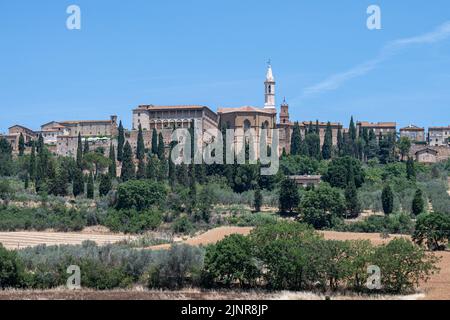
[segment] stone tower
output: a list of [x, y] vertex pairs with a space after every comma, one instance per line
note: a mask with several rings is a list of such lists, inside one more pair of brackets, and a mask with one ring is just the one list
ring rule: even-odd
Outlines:
[[282, 105], [281, 103], [280, 120], [280, 124], [288, 124], [290, 123], [289, 112], [289, 105], [287, 104], [285, 99], [284, 98]]
[[265, 102], [264, 109], [276, 109], [275, 102], [275, 87], [276, 83], [273, 74], [270, 62], [269, 62], [266, 76], [265, 85]]

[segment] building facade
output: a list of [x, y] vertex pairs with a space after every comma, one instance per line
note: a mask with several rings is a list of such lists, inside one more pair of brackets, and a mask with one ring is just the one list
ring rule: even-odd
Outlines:
[[25, 145], [28, 146], [30, 145], [31, 141], [35, 140], [38, 136], [36, 132], [26, 127], [19, 125], [13, 125], [15, 126], [11, 126], [8, 130], [8, 134], [1, 136], [5, 139], [10, 143], [13, 153], [17, 153], [19, 148], [19, 141], [20, 137], [21, 133], [24, 138]]
[[396, 122], [383, 122], [373, 123], [365, 121], [359, 121], [361, 122], [357, 122], [357, 131], [358, 135], [361, 134], [364, 129], [367, 129], [368, 131], [373, 130], [377, 138], [381, 136], [385, 136], [391, 134], [395, 134], [397, 133]]
[[416, 142], [421, 143], [426, 142], [425, 135], [425, 129], [414, 125], [410, 125], [408, 126], [400, 129], [400, 137], [405, 137], [409, 138], [412, 142]]
[[430, 127], [428, 131], [428, 142], [430, 146], [449, 146], [450, 144], [450, 126], [446, 126], [448, 127]]

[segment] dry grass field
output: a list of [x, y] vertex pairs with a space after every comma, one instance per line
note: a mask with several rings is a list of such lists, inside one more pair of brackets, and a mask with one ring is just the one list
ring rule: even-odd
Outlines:
[[[137, 288], [132, 290], [118, 290], [104, 291], [86, 290], [74, 291], [59, 289], [42, 291], [22, 290], [10, 290], [0, 291], [0, 300], [325, 300], [326, 296], [305, 292], [292, 292], [286, 291], [269, 293], [260, 291], [231, 291], [225, 290], [221, 291], [213, 290], [213, 291], [194, 289], [190, 289], [177, 291], [149, 290], [145, 290], [141, 288]], [[346, 296], [342, 295], [332, 296], [331, 300], [416, 300], [423, 296], [422, 294], [405, 296], [388, 296], [382, 295], [378, 296], [354, 295], [350, 295]]]
[[63, 244], [72, 245], [77, 245], [87, 240], [95, 241], [99, 245], [103, 245], [117, 242], [131, 238], [129, 236], [121, 235], [105, 234], [101, 233], [97, 234], [89, 232], [73, 233], [43, 232], [0, 232], [0, 244], [1, 242], [6, 249], [18, 249], [36, 246], [41, 244], [52, 245], [59, 245]]

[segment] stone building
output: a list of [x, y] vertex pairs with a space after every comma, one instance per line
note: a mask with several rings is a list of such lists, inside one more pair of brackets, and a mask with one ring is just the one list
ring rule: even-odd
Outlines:
[[428, 142], [430, 146], [449, 146], [450, 144], [450, 126], [446, 126], [448, 127], [430, 127], [428, 130]]
[[321, 175], [297, 175], [293, 176], [289, 176], [289, 179], [294, 180], [297, 185], [305, 188], [308, 187], [313, 186], [317, 186], [320, 184], [321, 180]]
[[400, 129], [400, 137], [406, 137], [410, 139], [413, 142], [423, 143], [426, 142], [425, 137], [425, 129], [414, 125], [410, 125], [408, 126]]
[[[280, 151], [284, 150], [288, 153], [290, 153], [290, 150], [292, 134], [295, 123], [290, 121], [289, 110], [289, 105], [284, 101], [281, 106], [280, 119], [277, 128], [281, 130], [279, 134], [280, 138]], [[343, 128], [342, 124], [333, 122], [334, 123], [330, 123], [332, 131], [332, 140], [333, 146], [337, 146], [337, 139], [339, 128], [343, 133]], [[325, 138], [326, 129], [328, 124], [327, 122], [319, 122], [319, 128], [320, 144], [323, 145]], [[303, 139], [305, 137], [305, 133], [311, 122], [310, 121], [299, 122], [300, 131]], [[316, 121], [312, 122], [315, 129], [316, 125]]]
[[218, 111], [219, 119], [221, 128], [233, 129], [235, 133], [235, 141], [234, 141], [236, 153], [238, 153], [240, 148], [244, 146], [245, 136], [252, 131], [253, 145], [257, 158], [259, 155], [259, 144], [261, 137], [261, 129], [268, 129], [266, 141], [269, 146], [272, 142], [272, 132], [270, 129], [276, 129], [276, 109], [264, 108], [265, 109], [249, 106], [243, 106], [245, 107], [233, 108], [220, 108]]
[[133, 110], [133, 115], [132, 130], [126, 136], [134, 151], [136, 149], [139, 124], [142, 127], [144, 139], [145, 148], [151, 148], [151, 142], [153, 129], [156, 129], [157, 133], [162, 133], [165, 144], [167, 149], [171, 139], [173, 130], [179, 128], [189, 128], [194, 124], [197, 129], [202, 131], [204, 135], [202, 138], [204, 142], [211, 138], [205, 132], [208, 130], [218, 128], [218, 115], [207, 106], [197, 105], [182, 105], [166, 106], [142, 105]]
[[61, 135], [74, 136], [78, 136], [79, 133], [83, 137], [98, 137], [113, 136], [117, 135], [117, 116], [112, 115], [109, 120], [87, 120], [65, 121], [53, 121], [48, 123], [41, 126], [41, 132], [63, 133]]
[[378, 138], [381, 134], [381, 136], [385, 136], [389, 134], [396, 134], [397, 130], [396, 129], [396, 122], [383, 122], [373, 123], [364, 121], [360, 121], [358, 122], [357, 123], [357, 131], [358, 135], [361, 134], [364, 129], [370, 130], [374, 130], [375, 134]]
[[44, 137], [44, 143], [48, 145], [50, 150], [61, 156], [76, 156], [76, 154], [78, 143], [78, 135], [80, 134], [83, 140], [88, 139], [92, 151], [100, 147], [105, 148], [108, 152], [110, 143], [117, 135], [118, 131], [117, 120], [117, 116], [112, 115], [109, 120], [92, 120], [58, 121], [52, 121], [41, 126], [41, 130], [39, 133]]
[[[56, 148], [54, 148], [57, 155], [71, 157], [76, 157], [78, 145], [78, 136], [58, 136]], [[82, 140], [83, 146], [87, 139], [89, 146], [89, 150], [94, 151], [100, 148], [102, 149], [105, 156], [108, 156], [111, 142], [115, 147], [117, 151], [117, 139], [109, 137], [83, 137]]]
[[9, 142], [12, 148], [13, 153], [17, 153], [18, 152], [19, 144], [19, 139], [21, 134], [23, 135], [25, 144], [30, 146], [31, 141], [35, 140], [38, 136], [36, 132], [26, 127], [19, 125], [13, 125], [15, 126], [11, 126], [8, 130], [8, 134], [1, 136]]
[[64, 126], [54, 121], [53, 121], [49, 123], [42, 126], [41, 125], [41, 130], [39, 133], [43, 136], [44, 142], [45, 144], [50, 145], [56, 145], [58, 136], [69, 136], [70, 134], [69, 129]]
[[420, 163], [425, 163], [427, 164], [440, 162], [450, 160], [450, 146], [430, 146], [416, 145], [412, 145], [409, 156], [410, 156]]

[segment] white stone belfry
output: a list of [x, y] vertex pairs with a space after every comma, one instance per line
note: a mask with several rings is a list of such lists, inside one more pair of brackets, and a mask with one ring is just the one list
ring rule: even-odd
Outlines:
[[274, 78], [273, 75], [271, 64], [269, 62], [265, 83], [265, 102], [264, 109], [274, 109], [276, 108], [275, 101], [275, 87], [276, 83]]

